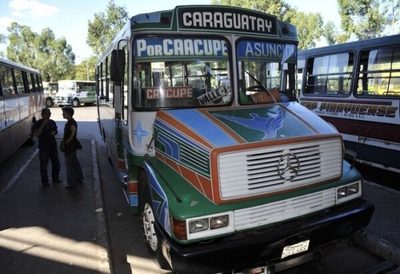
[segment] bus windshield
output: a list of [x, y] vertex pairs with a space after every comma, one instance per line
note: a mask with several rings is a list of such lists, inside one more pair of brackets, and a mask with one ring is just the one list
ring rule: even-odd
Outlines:
[[133, 86], [136, 108], [155, 108], [164, 107], [168, 108], [224, 105], [230, 103], [232, 99], [229, 58], [230, 52], [227, 42], [221, 38], [212, 38], [169, 36], [141, 37], [133, 41], [135, 50], [134, 63], [134, 75]]
[[[265, 103], [271, 101], [287, 100], [289, 96], [284, 94], [293, 92], [294, 80], [293, 74], [296, 62], [296, 45], [277, 43], [268, 41], [250, 40], [241, 40], [237, 45], [237, 53], [239, 73], [239, 100], [241, 104]], [[266, 98], [271, 96], [275, 97], [270, 100]]]

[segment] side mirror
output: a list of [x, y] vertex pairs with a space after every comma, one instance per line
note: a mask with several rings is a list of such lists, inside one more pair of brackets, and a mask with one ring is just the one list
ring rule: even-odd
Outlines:
[[125, 66], [125, 54], [124, 50], [113, 50], [112, 53], [111, 57], [110, 70], [110, 77], [111, 81], [116, 82], [122, 82], [124, 78]]

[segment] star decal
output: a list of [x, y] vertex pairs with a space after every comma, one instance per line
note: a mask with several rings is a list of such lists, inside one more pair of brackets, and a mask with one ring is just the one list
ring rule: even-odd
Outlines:
[[142, 138], [149, 135], [149, 132], [144, 130], [145, 129], [142, 129], [140, 121], [139, 121], [136, 127], [133, 131], [133, 134], [136, 138], [136, 140], [141, 146]]

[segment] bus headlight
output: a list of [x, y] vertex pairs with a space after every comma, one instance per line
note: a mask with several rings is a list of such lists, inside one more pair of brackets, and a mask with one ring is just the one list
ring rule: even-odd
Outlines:
[[336, 193], [337, 199], [336, 198], [337, 204], [344, 202], [360, 197], [362, 193], [361, 192], [361, 180], [358, 181], [344, 186], [342, 186], [336, 189]]
[[218, 235], [224, 234], [233, 231], [233, 222], [232, 224], [233, 216], [233, 212], [225, 212], [227, 213], [204, 216], [197, 218], [187, 219], [187, 229], [188, 233], [187, 238], [189, 240], [201, 238], [212, 237]]
[[208, 221], [209, 223], [209, 219], [207, 218], [203, 218], [205, 219], [199, 219], [190, 221], [189, 224], [189, 231], [190, 233], [194, 233], [206, 230], [208, 230], [209, 226]]
[[216, 229], [228, 226], [229, 222], [229, 216], [227, 215], [221, 215], [223, 216], [219, 216], [210, 218], [210, 228], [212, 229]]

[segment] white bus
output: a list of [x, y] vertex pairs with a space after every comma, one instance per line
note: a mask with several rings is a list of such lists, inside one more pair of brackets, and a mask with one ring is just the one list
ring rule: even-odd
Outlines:
[[22, 145], [26, 142], [32, 140], [32, 129], [33, 125], [40, 117], [41, 110], [44, 106], [43, 92], [41, 78], [39, 71], [5, 59], [0, 58], [0, 164], [9, 157]]
[[71, 105], [76, 108], [82, 104], [88, 105], [93, 104], [97, 101], [96, 94], [96, 84], [94, 81], [74, 80], [58, 80], [58, 91], [55, 97], [55, 101], [57, 105], [61, 106], [66, 105]]
[[43, 82], [43, 90], [44, 94], [45, 102], [46, 107], [53, 107], [54, 105], [55, 96], [58, 91], [58, 82]]

